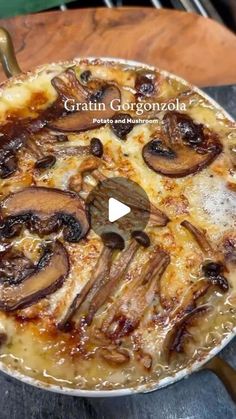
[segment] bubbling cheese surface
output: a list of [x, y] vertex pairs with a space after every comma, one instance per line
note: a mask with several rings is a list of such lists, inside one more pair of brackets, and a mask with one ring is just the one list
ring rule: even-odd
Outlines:
[[[73, 318], [78, 326], [65, 332], [58, 329], [57, 324], [70, 305], [72, 300], [83, 288], [90, 278], [102, 248], [102, 240], [91, 231], [78, 243], [65, 242], [61, 231], [52, 233], [49, 238], [61, 240], [68, 253], [70, 262], [70, 271], [61, 288], [31, 306], [11, 312], [0, 311], [0, 329], [7, 337], [0, 347], [0, 359], [3, 364], [43, 383], [79, 389], [114, 389], [147, 385], [151, 388], [163, 378], [168, 377], [202, 359], [236, 327], [236, 263], [227, 262], [227, 279], [229, 283], [229, 292], [223, 293], [216, 287], [211, 288], [200, 298], [196, 305], [209, 305], [210, 309], [186, 326], [194, 339], [188, 338], [184, 344], [184, 352], [176, 353], [168, 360], [166, 356], [166, 341], [168, 333], [179, 321], [184, 314], [181, 309], [187, 295], [191, 293], [192, 286], [202, 277], [201, 266], [208, 258], [188, 231], [181, 226], [181, 221], [188, 220], [203, 230], [216, 249], [223, 249], [224, 241], [234, 236], [236, 225], [236, 174], [231, 159], [230, 151], [236, 143], [236, 126], [226, 115], [198, 92], [184, 96], [182, 92], [191, 91], [192, 87], [161, 72], [155, 71], [158, 82], [157, 100], [166, 101], [178, 97], [186, 103], [187, 113], [196, 123], [203, 124], [218, 135], [224, 150], [214, 162], [200, 172], [180, 178], [170, 178], [157, 173], [148, 167], [142, 156], [142, 149], [154, 135], [157, 127], [150, 124], [137, 124], [127, 136], [126, 141], [120, 140], [108, 125], [80, 133], [67, 133], [68, 142], [58, 144], [58, 148], [89, 145], [91, 138], [99, 138], [103, 145], [104, 152], [99, 169], [105, 177], [118, 176], [128, 178], [138, 183], [146, 192], [151, 202], [169, 217], [170, 221], [165, 227], [155, 227], [148, 225], [146, 230], [152, 245], [146, 249], [140, 247], [119, 285], [98, 311], [92, 323], [89, 327], [80, 322], [89, 302], [85, 302]], [[8, 121], [35, 117], [55, 101], [58, 94], [51, 83], [52, 79], [73, 65], [78, 79], [85, 70], [89, 70], [94, 78], [115, 83], [122, 89], [122, 95], [127, 98], [134, 93], [137, 69], [114, 63], [90, 62], [84, 60], [71, 63], [49, 65], [26, 75], [9, 81], [2, 85], [0, 92], [0, 121], [2, 126]], [[158, 246], [170, 255], [170, 263], [161, 278], [154, 297], [142, 315], [139, 324], [132, 333], [114, 342], [102, 334], [101, 326], [110, 309], [121, 297], [140, 274], [143, 266]], [[1, 180], [0, 193], [1, 199], [26, 187], [36, 186], [68, 190], [70, 178], [78, 173], [79, 168], [85, 156], [58, 154], [55, 166], [46, 170], [35, 170], [35, 158], [27, 147], [22, 147], [18, 152], [18, 169], [12, 176]], [[42, 243], [45, 239], [27, 229], [22, 229], [21, 233], [13, 239], [14, 248], [21, 252], [33, 262], [38, 260]], [[112, 353], [121, 349], [129, 357], [127, 362], [103, 356], [106, 348]], [[97, 184], [92, 175], [87, 173], [85, 180], [88, 185]]]

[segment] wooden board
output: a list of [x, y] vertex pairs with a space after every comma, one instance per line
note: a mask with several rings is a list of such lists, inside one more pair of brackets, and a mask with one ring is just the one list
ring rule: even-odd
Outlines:
[[[19, 62], [23, 70], [26, 70], [43, 63], [68, 59], [78, 56], [103, 56], [127, 58], [136, 60], [157, 66], [177, 74], [199, 86], [216, 85], [236, 83], [236, 36], [227, 29], [214, 21], [197, 15], [178, 11], [164, 10], [158, 10], [151, 8], [137, 8], [107, 9], [101, 8], [99, 9], [85, 9], [44, 13], [13, 18], [6, 20], [0, 20], [0, 24], [9, 30], [13, 38]], [[4, 78], [1, 71], [0, 80]]]

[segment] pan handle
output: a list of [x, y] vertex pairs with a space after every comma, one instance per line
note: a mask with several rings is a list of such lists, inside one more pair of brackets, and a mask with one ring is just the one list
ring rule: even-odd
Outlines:
[[236, 370], [232, 368], [229, 364], [219, 357], [214, 357], [214, 358], [210, 360], [207, 364], [204, 365], [204, 369], [207, 369], [211, 371], [216, 374], [221, 381], [222, 381], [231, 397], [234, 402], [236, 403]]
[[7, 30], [1, 27], [0, 28], [0, 59], [5, 75], [9, 78], [18, 74], [22, 73], [21, 69], [20, 69], [16, 59], [15, 53], [12, 40], [10, 35]]

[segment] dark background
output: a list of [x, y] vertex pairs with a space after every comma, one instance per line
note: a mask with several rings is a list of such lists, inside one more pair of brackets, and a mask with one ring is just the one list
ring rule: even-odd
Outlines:
[[[0, 419], [236, 419], [236, 405], [231, 399], [221, 382], [214, 374], [208, 371], [200, 371], [167, 388], [148, 394], [144, 394], [115, 398], [104, 398], [96, 399], [71, 397], [39, 390], [0, 373]], [[203, 89], [220, 103], [230, 114], [236, 118], [236, 86], [217, 87]], [[221, 356], [236, 369], [236, 338], [222, 351]]]

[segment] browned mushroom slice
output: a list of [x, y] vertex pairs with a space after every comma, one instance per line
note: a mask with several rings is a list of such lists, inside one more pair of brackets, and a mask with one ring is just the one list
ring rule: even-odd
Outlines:
[[55, 165], [56, 161], [56, 157], [53, 155], [46, 155], [36, 161], [34, 167], [35, 169], [39, 170], [43, 170], [52, 168]]
[[0, 333], [0, 347], [6, 344], [8, 339], [8, 338], [7, 334], [3, 331], [1, 332]]
[[223, 274], [225, 270], [225, 266], [220, 262], [212, 262], [212, 261], [204, 264], [202, 268], [203, 273], [207, 279], [210, 283], [217, 286], [223, 292], [227, 292], [229, 289], [229, 285], [228, 281], [224, 275]]
[[100, 101], [102, 101], [101, 105], [104, 105], [101, 109], [76, 112], [68, 115], [50, 123], [49, 127], [58, 131], [67, 132], [81, 132], [94, 129], [100, 126], [105, 125], [105, 120], [110, 118], [114, 115], [114, 111], [112, 110], [110, 105], [112, 101], [116, 99], [120, 100], [120, 92], [118, 87], [111, 85], [107, 85], [104, 89], [103, 93], [101, 96]]
[[134, 124], [130, 115], [126, 113], [117, 113], [112, 117], [112, 121], [110, 125], [110, 126], [115, 135], [123, 141], [127, 139], [127, 135], [131, 132], [134, 126]]
[[67, 252], [63, 245], [58, 240], [55, 243], [47, 248], [38, 263], [33, 272], [25, 277], [20, 284], [13, 285], [9, 285], [4, 284], [0, 286], [0, 309], [6, 311], [11, 311], [29, 306], [48, 295], [53, 293], [60, 287], [67, 276], [69, 271], [69, 261]]
[[26, 257], [23, 253], [16, 250], [10, 247], [1, 253], [0, 264], [0, 283], [17, 284], [19, 283], [34, 270], [34, 266], [33, 262]]
[[95, 129], [105, 124], [105, 122], [100, 122], [101, 118], [107, 118], [110, 116], [108, 112], [102, 111], [91, 111], [87, 111], [79, 112], [69, 114], [64, 117], [50, 123], [49, 127], [58, 131], [65, 132], [82, 132]]
[[16, 172], [17, 168], [17, 158], [15, 152], [8, 150], [1, 150], [0, 153], [0, 178], [2, 178], [2, 179], [10, 177], [12, 174]]
[[[164, 226], [170, 221], [167, 215], [153, 204], [148, 201], [147, 197], [143, 196], [137, 191], [133, 188], [127, 188], [127, 184], [122, 184], [122, 182], [118, 183], [115, 179], [114, 182], [111, 177], [108, 184], [106, 182], [106, 188], [111, 194], [114, 190], [118, 200], [119, 196], [121, 201], [125, 200], [127, 204], [132, 208], [138, 210], [142, 212], [150, 212], [150, 217], [149, 219], [152, 225], [159, 226]], [[102, 197], [102, 187], [98, 194]]]
[[[218, 286], [222, 292], [227, 292], [229, 288], [229, 284], [223, 273], [225, 270], [225, 266], [221, 262], [209, 261], [202, 266], [202, 271], [206, 279], [212, 284]], [[205, 232], [194, 226], [189, 222], [185, 220], [180, 224], [183, 226], [191, 233], [199, 245], [200, 247], [207, 257], [212, 258], [214, 257], [214, 259], [218, 258], [218, 252], [214, 251], [210, 243], [206, 237]]]
[[146, 370], [150, 371], [152, 367], [153, 360], [151, 355], [149, 353], [143, 352], [140, 348], [137, 352], [136, 357], [137, 359]]
[[137, 328], [145, 311], [150, 305], [159, 286], [159, 281], [170, 262], [170, 259], [168, 254], [162, 250], [158, 249], [148, 262], [144, 266], [139, 276], [132, 281], [130, 286], [121, 298], [113, 304], [107, 314], [102, 326], [102, 331], [112, 339], [117, 339], [132, 333], [135, 328]]
[[95, 284], [100, 283], [108, 273], [110, 268], [111, 261], [112, 255], [112, 250], [106, 247], [104, 247], [101, 253], [89, 280], [82, 289], [75, 297], [71, 303], [65, 314], [62, 319], [58, 322], [57, 327], [61, 330], [65, 330], [67, 325], [75, 313], [80, 307]]
[[17, 169], [17, 158], [16, 154], [19, 149], [25, 144], [28, 134], [23, 122], [24, 121], [10, 121], [0, 127], [0, 134], [1, 138], [0, 147], [0, 178], [6, 178], [12, 175]]
[[87, 324], [91, 324], [94, 316], [100, 307], [104, 304], [124, 275], [133, 259], [139, 247], [139, 246], [148, 247], [150, 244], [150, 240], [147, 234], [144, 232], [135, 231], [131, 236], [135, 238], [130, 243], [127, 248], [123, 251], [118, 259], [112, 265], [110, 271], [109, 277], [107, 281], [103, 286], [99, 288], [97, 292], [92, 299], [89, 306], [88, 315], [86, 316], [86, 320]]
[[18, 233], [22, 224], [26, 224], [28, 227], [42, 235], [50, 233], [62, 227], [64, 228], [64, 239], [71, 242], [77, 242], [87, 234], [89, 225], [83, 201], [75, 194], [57, 189], [40, 187], [29, 187], [8, 196], [1, 202], [0, 213], [3, 219], [0, 228], [0, 237], [11, 237]]
[[47, 122], [64, 114], [65, 110], [61, 101], [57, 100], [48, 108], [44, 110], [34, 119], [26, 119], [18, 121], [11, 120], [2, 126], [0, 126], [1, 143], [0, 146], [0, 177], [5, 178], [11, 176], [17, 169], [17, 158], [16, 154], [18, 150], [24, 146], [27, 146], [28, 141], [31, 139], [34, 134], [40, 132], [45, 126]]
[[222, 152], [222, 146], [216, 134], [212, 132], [202, 125], [196, 123], [187, 115], [176, 112], [168, 112], [163, 119], [163, 131], [159, 137], [153, 139], [145, 145], [142, 152], [144, 160], [149, 167], [158, 173], [171, 177], [183, 177], [198, 172], [213, 162], [218, 155]]
[[211, 285], [209, 281], [205, 278], [201, 278], [192, 284], [190, 286], [186, 291], [182, 297], [180, 302], [176, 307], [170, 314], [170, 320], [178, 318], [178, 319], [183, 317], [183, 316], [191, 311], [196, 308], [198, 300], [202, 297], [205, 296]]
[[69, 69], [52, 80], [52, 84], [57, 90], [59, 96], [49, 107], [42, 111], [40, 113], [36, 118], [32, 119], [27, 118], [22, 120], [17, 121], [13, 120], [8, 122], [0, 127], [1, 140], [0, 151], [0, 177], [5, 178], [11, 176], [17, 169], [17, 160], [16, 153], [18, 149], [27, 144], [32, 136], [42, 130], [48, 122], [60, 117], [66, 113], [63, 102], [66, 99], [72, 98], [82, 102], [86, 100], [91, 93], [83, 87], [78, 81], [74, 72], [72, 69]]
[[124, 246], [124, 242], [122, 238], [118, 234], [114, 233], [106, 233], [108, 238], [105, 238], [104, 246], [101, 252], [98, 260], [93, 271], [89, 280], [82, 289], [75, 297], [69, 307], [63, 318], [62, 318], [58, 324], [58, 328], [62, 330], [66, 328], [66, 326], [71, 319], [75, 313], [81, 306], [92, 289], [95, 293], [99, 287], [109, 273], [112, 260], [113, 252], [116, 248], [121, 250]]
[[232, 230], [225, 233], [222, 239], [220, 244], [220, 248], [224, 256], [224, 258], [226, 262], [226, 264], [231, 264], [235, 266], [236, 264], [236, 232]]
[[190, 327], [196, 318], [208, 312], [212, 308], [206, 304], [201, 306], [197, 307], [192, 310], [188, 313], [183, 316], [171, 329], [168, 333], [165, 339], [164, 346], [165, 357], [168, 363], [171, 359], [171, 356], [175, 353], [184, 353], [184, 346], [187, 337], [190, 338], [192, 337], [188, 331], [188, 327]]
[[121, 254], [118, 260], [113, 263], [111, 267], [110, 273], [107, 282], [100, 287], [97, 292], [93, 297], [90, 303], [88, 313], [86, 319], [87, 324], [91, 324], [94, 316], [100, 307], [105, 303], [107, 299], [111, 294], [120, 279], [126, 271], [134, 256], [138, 249], [139, 245], [134, 239], [127, 248]]
[[103, 150], [103, 145], [100, 139], [95, 137], [93, 137], [90, 142], [90, 150], [91, 154], [95, 157], [100, 158], [103, 156], [104, 148]]
[[58, 156], [78, 156], [76, 157], [83, 156], [87, 156], [90, 154], [92, 154], [90, 148], [90, 146], [83, 145], [73, 146], [69, 145], [69, 146], [56, 145], [52, 147], [53, 154], [57, 155]]
[[188, 221], [186, 220], [185, 220], [180, 224], [184, 227], [190, 232], [198, 244], [201, 249], [205, 254], [209, 256], [215, 253], [207, 237], [206, 236], [206, 232], [198, 228]]
[[106, 348], [100, 348], [99, 350], [99, 354], [107, 363], [112, 365], [113, 367], [115, 366], [119, 366], [128, 363], [130, 360], [130, 355], [128, 350], [124, 348], [108, 347]]
[[73, 99], [78, 101], [76, 102], [82, 102], [82, 103], [86, 101], [89, 95], [88, 89], [87, 89], [81, 84], [80, 83], [76, 76], [75, 71], [71, 68], [68, 69], [52, 79], [51, 83], [56, 90], [59, 96], [64, 100], [69, 99]]
[[72, 69], [68, 69], [63, 73], [52, 80], [52, 84], [58, 92], [58, 98], [47, 108], [39, 113], [39, 114], [36, 118], [32, 119], [27, 118], [19, 121], [11, 120], [0, 127], [1, 140], [0, 151], [0, 177], [5, 178], [11, 176], [17, 169], [17, 159], [16, 154], [17, 150], [23, 146], [27, 145], [27, 143], [32, 136], [42, 130], [48, 122], [49, 122], [60, 117], [66, 113], [63, 100], [72, 98], [78, 101], [86, 101], [91, 93], [89, 90], [84, 88], [78, 81], [74, 72]]
[[50, 146], [50, 151], [59, 156], [86, 156], [91, 155], [97, 158], [101, 158], [103, 154], [103, 145], [101, 141], [97, 138], [93, 137], [95, 138], [92, 138], [89, 145], [78, 145], [76, 146], [64, 144], [59, 144], [60, 140], [58, 140], [58, 143]]

